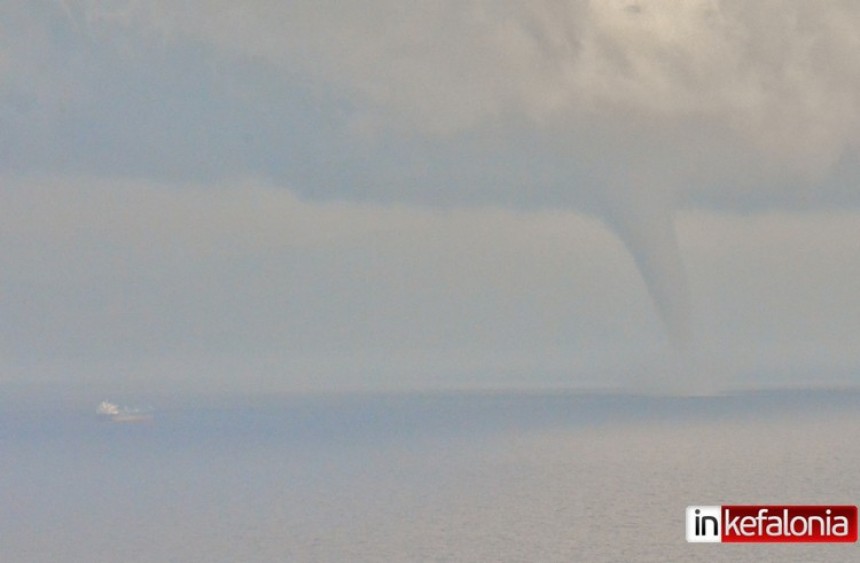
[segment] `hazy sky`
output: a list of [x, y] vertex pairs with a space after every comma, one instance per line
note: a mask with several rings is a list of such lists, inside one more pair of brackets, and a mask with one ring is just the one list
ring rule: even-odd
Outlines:
[[123, 392], [174, 389], [213, 392], [364, 388], [591, 386], [659, 386], [670, 380], [717, 380], [721, 386], [860, 382], [860, 34], [860, 7], [855, 2], [749, 1], [368, 1], [359, 3], [246, 1], [10, 0], [0, 5], [0, 382], [23, 388], [53, 385]]

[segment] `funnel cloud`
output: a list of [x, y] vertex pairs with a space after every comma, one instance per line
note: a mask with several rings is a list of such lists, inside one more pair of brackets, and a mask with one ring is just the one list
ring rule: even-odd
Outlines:
[[691, 328], [692, 324], [689, 289], [684, 264], [679, 249], [674, 220], [675, 209], [670, 195], [665, 192], [665, 188], [649, 189], [648, 181], [641, 176], [627, 175], [620, 180], [621, 184], [610, 184], [607, 191], [609, 196], [608, 221], [633, 258], [669, 336], [672, 345], [681, 351], [688, 346], [692, 338]]

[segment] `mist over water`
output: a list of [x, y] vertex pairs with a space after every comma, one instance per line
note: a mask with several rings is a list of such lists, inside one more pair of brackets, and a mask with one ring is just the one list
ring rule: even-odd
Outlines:
[[860, 450], [854, 438], [860, 431], [860, 395], [856, 392], [786, 391], [703, 398], [675, 398], [593, 394], [523, 394], [339, 395], [162, 409], [149, 425], [123, 425], [103, 421], [82, 409], [43, 411], [4, 404], [0, 416], [0, 531], [0, 560], [5, 562], [54, 561], [137, 561], [410, 560], [767, 561], [849, 560], [857, 546], [691, 546], [684, 542], [683, 511], [688, 504], [755, 503], [856, 503]]

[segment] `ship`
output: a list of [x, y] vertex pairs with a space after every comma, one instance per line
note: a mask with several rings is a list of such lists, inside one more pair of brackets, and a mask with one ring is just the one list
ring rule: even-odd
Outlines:
[[140, 423], [151, 422], [153, 418], [151, 413], [141, 409], [122, 407], [107, 401], [102, 401], [96, 409], [96, 413], [105, 420], [115, 423]]

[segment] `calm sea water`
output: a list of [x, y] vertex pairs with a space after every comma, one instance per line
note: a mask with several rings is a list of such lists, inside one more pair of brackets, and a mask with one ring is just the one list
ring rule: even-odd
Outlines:
[[0, 558], [1, 562], [60, 561], [725, 561], [858, 561], [857, 545], [687, 545], [684, 540], [684, 509], [688, 504], [823, 503], [858, 504], [860, 496], [860, 392], [799, 391], [759, 393], [710, 398], [672, 398], [591, 394], [454, 394], [310, 397], [157, 408], [152, 423], [122, 425], [97, 419], [95, 405], [65, 406], [0, 403]]

